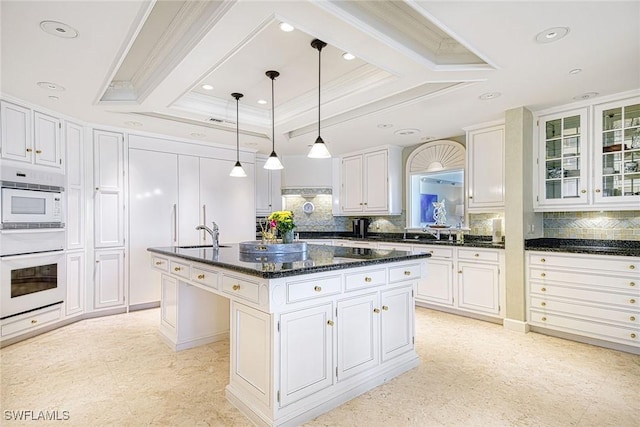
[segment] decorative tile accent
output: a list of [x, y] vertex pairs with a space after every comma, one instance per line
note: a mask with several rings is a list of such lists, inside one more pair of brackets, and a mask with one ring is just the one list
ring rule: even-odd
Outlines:
[[607, 211], [605, 212], [556, 212], [543, 214], [544, 237], [557, 238], [596, 239], [617, 240], [640, 240], [640, 211]]
[[469, 214], [469, 226], [471, 235], [486, 236], [492, 236], [492, 220], [496, 218], [504, 218], [504, 213], [500, 212], [495, 213]]

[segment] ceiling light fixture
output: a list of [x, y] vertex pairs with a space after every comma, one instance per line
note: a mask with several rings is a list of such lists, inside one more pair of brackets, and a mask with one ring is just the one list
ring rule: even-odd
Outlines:
[[201, 86], [202, 88], [203, 89], [208, 91], [213, 90], [214, 87], [213, 86], [208, 84], [205, 84]]
[[342, 54], [343, 59], [349, 61], [355, 59], [355, 55], [352, 54], [348, 52], [346, 52]]
[[247, 176], [239, 160], [239, 99], [244, 95], [240, 93], [233, 93], [230, 95], [236, 99], [236, 125], [237, 147], [237, 160], [235, 164], [230, 173], [230, 177], [245, 177]]
[[68, 25], [61, 22], [55, 21], [41, 21], [40, 24], [41, 29], [47, 33], [58, 37], [65, 38], [76, 38], [78, 35], [78, 31]]
[[419, 132], [419, 130], [418, 129], [406, 128], [408, 129], [403, 129], [395, 131], [394, 133], [395, 135], [406, 136], [415, 134]]
[[327, 44], [319, 39], [315, 39], [310, 43], [313, 48], [318, 50], [319, 55], [318, 68], [318, 136], [308, 154], [308, 158], [330, 158], [331, 155], [326, 145], [320, 135], [320, 122], [321, 114], [320, 116], [321, 96], [321, 51]]
[[260, 99], [256, 102], [261, 105], [266, 105], [267, 103], [267, 101], [263, 99]]
[[290, 24], [285, 22], [281, 22], [280, 25], [279, 24], [281, 30], [285, 32], [290, 32], [294, 30], [295, 28]]
[[586, 100], [591, 99], [599, 95], [599, 93], [597, 92], [589, 92], [587, 93], [581, 94], [573, 97], [574, 100]]
[[583, 71], [581, 70], [583, 69], [577, 68], [573, 69], [572, 68], [569, 72], [569, 74], [573, 75], [578, 74]]
[[38, 82], [37, 85], [41, 88], [48, 90], [55, 91], [65, 91], [65, 88], [55, 83], [49, 82]]
[[541, 32], [536, 35], [535, 39], [538, 43], [542, 43], [542, 44], [554, 42], [559, 40], [566, 36], [569, 32], [569, 27], [552, 27]]
[[377, 127], [382, 129], [384, 128], [388, 128], [393, 127], [393, 124], [378, 124]]
[[278, 157], [275, 151], [275, 129], [274, 106], [274, 81], [280, 74], [278, 71], [270, 70], [265, 73], [271, 80], [271, 100], [272, 122], [272, 151], [264, 166], [264, 169], [273, 170], [280, 170], [284, 168]]
[[491, 100], [497, 98], [501, 96], [501, 93], [499, 92], [488, 92], [490, 93], [485, 93], [479, 96], [479, 99], [482, 100]]

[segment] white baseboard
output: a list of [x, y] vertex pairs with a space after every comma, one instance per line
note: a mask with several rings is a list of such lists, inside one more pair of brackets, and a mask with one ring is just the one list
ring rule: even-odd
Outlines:
[[505, 318], [503, 321], [503, 327], [508, 330], [523, 333], [528, 333], [530, 330], [530, 325], [526, 322], [513, 319]]

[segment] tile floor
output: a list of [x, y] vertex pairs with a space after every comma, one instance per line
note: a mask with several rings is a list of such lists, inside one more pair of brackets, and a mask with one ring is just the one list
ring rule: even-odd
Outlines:
[[[610, 350], [533, 333], [522, 334], [505, 330], [497, 325], [417, 307], [416, 346], [422, 362], [419, 367], [309, 422], [308, 426], [613, 426], [640, 427], [640, 356]], [[161, 341], [156, 330], [159, 319], [158, 309], [82, 321], [0, 350], [1, 364], [1, 425], [58, 426], [247, 426], [251, 424], [224, 398], [224, 388], [228, 380], [229, 347], [227, 341], [175, 353]], [[68, 417], [65, 421], [14, 421], [12, 413], [19, 410], [58, 411], [59, 418]]]

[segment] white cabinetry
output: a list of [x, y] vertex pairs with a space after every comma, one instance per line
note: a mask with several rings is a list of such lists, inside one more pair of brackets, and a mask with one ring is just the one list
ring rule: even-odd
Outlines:
[[432, 254], [428, 261], [428, 273], [419, 281], [417, 289], [417, 299], [447, 306], [453, 306], [454, 302], [454, 248], [440, 247], [426, 247], [414, 246], [413, 250]]
[[61, 125], [59, 119], [37, 111], [4, 101], [0, 101], [0, 108], [2, 128], [1, 136], [2, 158], [5, 159], [62, 169], [62, 149], [60, 133]]
[[95, 130], [94, 135], [94, 186], [95, 190], [94, 203], [94, 233], [95, 231], [94, 242], [96, 248], [116, 247], [124, 245], [124, 212], [125, 208], [124, 201], [124, 147], [123, 136], [119, 133]]
[[69, 316], [83, 313], [85, 305], [85, 256], [84, 251], [73, 251], [66, 254], [66, 287], [65, 310], [65, 315]]
[[499, 299], [499, 254], [495, 251], [478, 250], [472, 248], [468, 249], [458, 249], [458, 297], [457, 306], [462, 309], [483, 314], [498, 315], [500, 310]]
[[281, 183], [281, 171], [264, 169], [264, 165], [268, 157], [266, 156], [256, 155], [256, 164], [255, 168], [256, 182], [256, 216], [264, 216], [268, 215], [272, 212], [282, 210]]
[[378, 292], [337, 301], [337, 319], [338, 323], [337, 334], [337, 380], [342, 380], [378, 365], [380, 361], [379, 300]]
[[491, 124], [467, 129], [467, 182], [468, 190], [467, 194], [468, 200], [467, 207], [470, 212], [498, 211], [504, 209], [505, 155], [505, 124]]
[[104, 249], [95, 251], [94, 278], [94, 309], [114, 308], [124, 306], [125, 302], [125, 276], [124, 249]]
[[396, 215], [401, 213], [401, 148], [392, 146], [381, 149], [343, 156], [341, 162], [340, 215]]
[[527, 253], [527, 292], [528, 322], [533, 327], [540, 328], [544, 331], [556, 331], [570, 334], [575, 338], [592, 343], [595, 338], [597, 344], [616, 347], [612, 343], [640, 348], [640, 280], [638, 274], [640, 270], [640, 257], [604, 256], [578, 254], [539, 252], [532, 252]]
[[[413, 350], [415, 341], [414, 322], [415, 307], [414, 298], [413, 285], [382, 291], [380, 297], [381, 301], [380, 308], [380, 313], [381, 317], [380, 321], [381, 349], [381, 362], [383, 363], [408, 352]], [[405, 271], [410, 271], [405, 269], [402, 274], [407, 276]]]
[[65, 195], [67, 204], [66, 217], [67, 250], [83, 249], [85, 246], [85, 195], [84, 130], [82, 126], [67, 121], [65, 125], [66, 154], [67, 178]]

